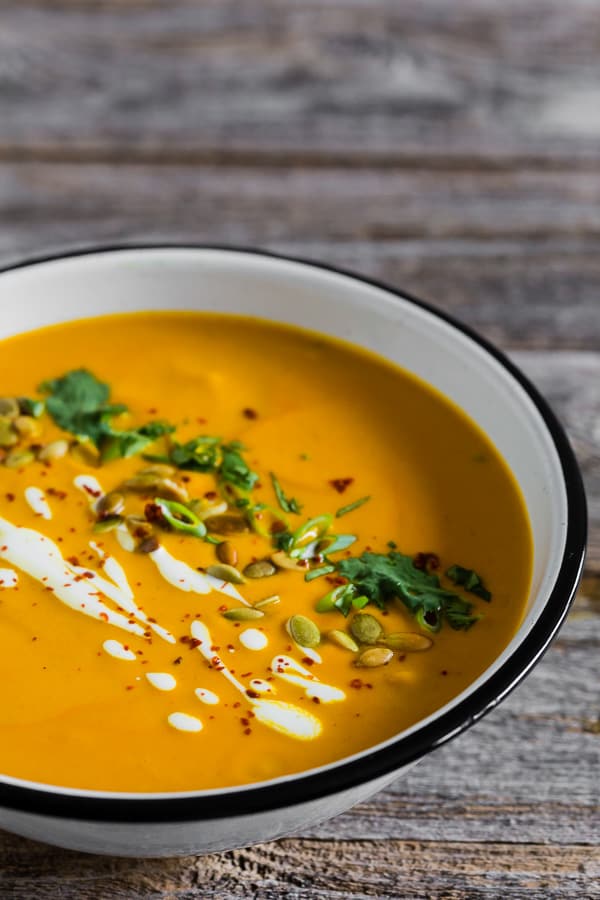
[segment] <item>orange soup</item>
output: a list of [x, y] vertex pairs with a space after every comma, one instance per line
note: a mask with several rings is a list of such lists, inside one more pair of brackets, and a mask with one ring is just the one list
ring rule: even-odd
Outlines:
[[438, 709], [476, 679], [510, 641], [524, 613], [532, 567], [532, 545], [526, 510], [512, 475], [482, 432], [448, 400], [411, 375], [355, 347], [312, 333], [251, 319], [208, 314], [160, 313], [110, 316], [56, 326], [6, 339], [0, 346], [0, 680], [4, 686], [0, 728], [0, 771], [8, 775], [67, 787], [124, 791], [178, 791], [248, 784], [324, 765], [387, 739]]

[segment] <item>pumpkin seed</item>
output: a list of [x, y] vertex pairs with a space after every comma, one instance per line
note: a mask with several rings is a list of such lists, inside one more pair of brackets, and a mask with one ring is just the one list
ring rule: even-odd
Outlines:
[[261, 600], [260, 600], [253, 604], [254, 608], [258, 609], [262, 609], [269, 606], [278, 604], [280, 601], [279, 595], [272, 595]]
[[223, 616], [228, 619], [234, 621], [246, 621], [255, 620], [263, 617], [264, 613], [260, 610], [253, 607], [242, 607], [240, 608], [233, 608], [228, 610], [223, 613]]
[[393, 650], [382, 647], [372, 647], [362, 652], [355, 662], [356, 666], [373, 668], [386, 665], [390, 662], [394, 655]]
[[131, 535], [142, 540], [153, 533], [153, 526], [142, 516], [126, 516], [125, 523]]
[[301, 615], [294, 615], [288, 621], [286, 627], [293, 640], [302, 647], [312, 648], [319, 645], [321, 638], [321, 634], [316, 624], [306, 617]]
[[276, 567], [268, 560], [263, 559], [249, 564], [244, 568], [243, 573], [246, 576], [250, 578], [256, 579], [273, 576], [276, 572]]
[[227, 582], [235, 584], [241, 584], [245, 583], [245, 579], [239, 571], [234, 566], [225, 564], [215, 564], [207, 567], [206, 572], [209, 575]]
[[235, 548], [229, 541], [224, 541], [216, 546], [216, 555], [220, 562], [226, 565], [234, 566], [237, 564], [238, 556], [237, 550]]
[[189, 499], [189, 495], [187, 489], [169, 478], [165, 478], [155, 474], [146, 473], [136, 475], [122, 483], [121, 488], [126, 491], [144, 494], [154, 494], [162, 498], [179, 502], [186, 503]]
[[15, 445], [18, 441], [18, 437], [13, 427], [12, 420], [5, 416], [0, 416], [0, 447], [7, 448]]
[[69, 444], [67, 440], [59, 439], [49, 443], [40, 450], [38, 454], [38, 458], [40, 461], [47, 462], [63, 458], [67, 453], [69, 449]]
[[176, 468], [168, 464], [156, 463], [151, 466], [145, 468], [138, 473], [140, 475], [155, 475], [161, 478], [169, 478], [176, 474]]
[[203, 499], [193, 499], [188, 504], [188, 506], [201, 521], [209, 517], [220, 515], [227, 512], [228, 504], [224, 501], [217, 503], [209, 503]]
[[342, 648], [354, 652], [359, 652], [359, 647], [350, 635], [343, 631], [339, 630], [332, 630], [327, 633], [327, 636], [333, 643]]
[[0, 416], [10, 419], [14, 419], [19, 416], [20, 410], [19, 404], [16, 398], [2, 397], [0, 400]]
[[141, 541], [141, 542], [137, 547], [137, 552], [148, 554], [153, 552], [158, 549], [160, 545], [158, 540], [153, 534]]
[[291, 559], [285, 551], [277, 551], [270, 555], [271, 560], [278, 568], [286, 570], [301, 572], [305, 572], [306, 568], [299, 565], [297, 560]]
[[428, 636], [417, 633], [406, 633], [396, 632], [385, 635], [377, 642], [395, 651], [414, 652], [424, 651], [430, 649], [433, 645], [433, 641]]
[[125, 499], [121, 493], [115, 491], [111, 491], [100, 498], [96, 505], [96, 510], [101, 517], [117, 515], [124, 509]]
[[8, 454], [4, 460], [4, 465], [10, 468], [16, 469], [28, 465], [34, 461], [35, 457], [33, 453], [29, 450], [13, 450]]
[[248, 525], [245, 519], [241, 516], [230, 514], [217, 514], [205, 517], [204, 522], [209, 532], [226, 535], [243, 533], [249, 531]]
[[38, 438], [42, 431], [42, 427], [40, 421], [31, 416], [25, 415], [20, 415], [13, 420], [13, 427], [21, 437], [30, 438]]
[[123, 517], [119, 515], [108, 515], [94, 523], [93, 531], [96, 533], [105, 533], [113, 530], [123, 523]]
[[356, 640], [363, 644], [375, 644], [383, 633], [383, 628], [377, 619], [373, 616], [367, 613], [358, 613], [353, 618], [350, 624], [350, 629]]

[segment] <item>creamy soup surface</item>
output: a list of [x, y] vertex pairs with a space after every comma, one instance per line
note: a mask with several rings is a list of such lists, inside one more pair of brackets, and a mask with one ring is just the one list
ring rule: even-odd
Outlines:
[[55, 326], [4, 340], [0, 345], [0, 678], [3, 700], [0, 716], [0, 773], [67, 787], [124, 791], [180, 791], [254, 783], [325, 764], [386, 740], [439, 708], [475, 680], [509, 642], [523, 617], [531, 577], [532, 545], [526, 509], [511, 473], [484, 435], [450, 402], [411, 375], [360, 349], [314, 334], [257, 320], [208, 314], [160, 313], [110, 316]]

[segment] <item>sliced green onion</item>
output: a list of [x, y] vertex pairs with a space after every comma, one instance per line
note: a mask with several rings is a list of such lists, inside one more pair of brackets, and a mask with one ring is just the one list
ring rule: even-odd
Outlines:
[[[420, 608], [415, 614], [415, 618], [420, 627], [432, 633], [436, 633], [440, 630], [442, 623], [442, 618], [439, 612], [433, 611], [428, 612]], [[435, 615], [435, 621], [427, 621], [426, 617], [428, 614], [432, 619]]]
[[306, 572], [304, 579], [307, 583], [317, 578], [330, 574], [335, 571], [335, 566], [331, 565], [324, 565]]
[[324, 514], [308, 520], [293, 533], [293, 549], [304, 548], [308, 544], [315, 540], [322, 538], [332, 525], [333, 517], [331, 514]]
[[315, 610], [322, 613], [332, 611], [337, 608], [346, 616], [350, 613], [352, 598], [356, 590], [353, 584], [340, 585], [329, 592], [316, 603]]
[[364, 595], [352, 598], [351, 604], [354, 609], [359, 610], [363, 608], [370, 602], [370, 598]]
[[175, 501], [169, 501], [159, 498], [155, 498], [153, 502], [161, 511], [162, 515], [171, 527], [178, 531], [198, 537], [205, 538], [207, 533], [206, 527], [202, 521], [187, 507], [182, 504]]
[[336, 518], [343, 516], [353, 511], [361, 506], [367, 502], [371, 499], [370, 495], [367, 495], [349, 504], [338, 509], [335, 514]]

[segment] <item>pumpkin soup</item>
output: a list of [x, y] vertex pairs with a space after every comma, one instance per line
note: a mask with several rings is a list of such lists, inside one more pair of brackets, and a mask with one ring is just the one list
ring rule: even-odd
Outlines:
[[519, 490], [504, 463], [479, 429], [445, 398], [409, 374], [368, 352], [319, 335], [258, 320], [201, 313], [153, 313], [109, 316], [59, 325], [5, 339], [0, 346], [0, 680], [4, 687], [0, 727], [0, 771], [8, 775], [62, 786], [121, 791], [178, 791], [246, 784], [294, 773], [340, 759], [391, 737], [436, 710], [476, 679], [508, 643], [523, 616], [531, 574], [532, 548], [527, 516]]

